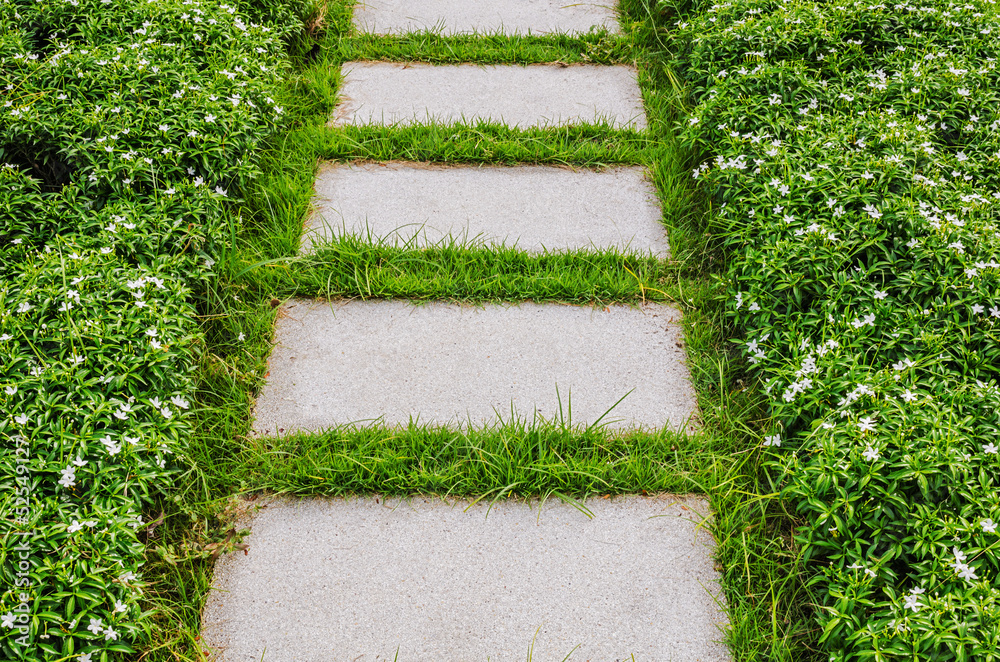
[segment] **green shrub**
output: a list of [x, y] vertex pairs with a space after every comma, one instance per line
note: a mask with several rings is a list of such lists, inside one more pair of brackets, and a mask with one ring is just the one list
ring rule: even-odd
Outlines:
[[128, 651], [150, 626], [141, 610], [144, 525], [140, 513], [152, 496], [169, 488], [186, 450], [193, 370], [201, 342], [192, 294], [212, 277], [213, 257], [231, 222], [224, 206], [257, 175], [252, 152], [283, 118], [272, 96], [287, 67], [282, 40], [296, 28], [293, 3], [244, 6], [183, 1], [127, 2], [116, 0], [0, 1], [0, 247], [0, 598], [0, 659], [106, 659]]
[[687, 142], [716, 156], [693, 172], [711, 192], [729, 256], [730, 317], [745, 335], [747, 358], [769, 392], [775, 429], [763, 442], [801, 519], [799, 534], [823, 600], [818, 609], [823, 641], [833, 660], [1000, 660], [1000, 606], [995, 585], [1000, 573], [997, 431], [1000, 314], [998, 206], [1000, 202], [1000, 21], [993, 1], [956, 3], [934, 0], [888, 5], [865, 2], [742, 0], [713, 5], [679, 21], [677, 67], [685, 71], [697, 102], [684, 128]]

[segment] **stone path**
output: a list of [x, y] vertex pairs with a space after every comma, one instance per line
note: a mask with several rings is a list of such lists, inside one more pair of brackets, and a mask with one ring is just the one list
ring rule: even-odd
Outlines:
[[444, 34], [483, 33], [523, 34], [580, 33], [602, 28], [614, 33], [619, 31], [613, 8], [596, 2], [568, 2], [564, 0], [508, 0], [504, 2], [479, 2], [468, 0], [364, 0], [355, 7], [354, 24], [360, 31], [377, 34], [396, 34], [426, 30], [430, 30]]
[[528, 128], [606, 121], [615, 128], [645, 129], [647, 124], [634, 68], [626, 66], [554, 65], [447, 65], [352, 62], [344, 65], [340, 107], [336, 111], [334, 125], [411, 124], [490, 121], [524, 129]]
[[[203, 638], [220, 662], [389, 662], [475, 662], [524, 660], [724, 662], [730, 658], [720, 641], [725, 620], [711, 558], [712, 538], [694, 525], [710, 515], [705, 499], [658, 496], [587, 500], [590, 519], [566, 503], [450, 503], [423, 497], [404, 502], [379, 499], [282, 499], [247, 517], [249, 551], [220, 558], [203, 618]], [[439, 302], [416, 306], [400, 301], [319, 302], [292, 300], [281, 307], [267, 384], [257, 400], [253, 433], [270, 436], [370, 421], [485, 426], [508, 417], [558, 419], [557, 390], [574, 425], [591, 423], [628, 393], [605, 421], [618, 430], [691, 426], [696, 414], [676, 309], [662, 305], [600, 309], [554, 304], [461, 306]], [[653, 191], [640, 167], [595, 171], [548, 167], [482, 167], [368, 163], [324, 166], [318, 178], [316, 211], [303, 235], [303, 251], [347, 233], [420, 247], [448, 237], [528, 251], [617, 248], [665, 257], [668, 249]], [[647, 129], [635, 70], [628, 67], [441, 65], [345, 63], [340, 105], [330, 127], [485, 120], [525, 128], [607, 120], [607, 128]], [[363, 30], [394, 33], [434, 25], [447, 32], [568, 33], [608, 24], [608, 11], [595, 5], [528, 0], [477, 3], [460, 0], [373, 0], [356, 8], [355, 24]]]
[[394, 499], [281, 499], [246, 517], [242, 524], [253, 528], [248, 555], [231, 555], [218, 561], [213, 592], [205, 609], [204, 641], [227, 662], [342, 662], [369, 660], [411, 662], [524, 662], [534, 641], [532, 660], [539, 662], [570, 660], [661, 662], [678, 661], [725, 662], [726, 648], [712, 641], [726, 618], [717, 605], [711, 536], [696, 526], [708, 512], [703, 499], [666, 497], [587, 500], [591, 517], [553, 498], [543, 505], [507, 501], [490, 504], [419, 497], [405, 501]]
[[255, 431], [273, 435], [382, 418], [388, 424], [406, 424], [411, 418], [424, 423], [480, 426], [511, 417], [512, 407], [521, 418], [559, 419], [559, 398], [575, 424], [591, 425], [624, 396], [624, 400], [603, 420], [612, 429], [683, 427], [694, 412], [695, 400], [684, 366], [679, 312], [664, 306], [647, 305], [641, 310], [618, 305], [605, 310], [574, 306], [527, 304], [478, 308], [437, 303], [416, 307], [401, 301], [352, 302], [332, 305], [293, 301], [282, 310], [267, 384], [257, 400]]
[[545, 166], [513, 167], [464, 167], [395, 163], [387, 164], [325, 164], [315, 182], [317, 208], [304, 235], [305, 247], [345, 234], [359, 235], [395, 245], [428, 246], [449, 238], [464, 244], [515, 246], [529, 252], [570, 249], [614, 249], [667, 257], [669, 250], [661, 221], [662, 213], [654, 189], [643, 168], [618, 168], [596, 171]]

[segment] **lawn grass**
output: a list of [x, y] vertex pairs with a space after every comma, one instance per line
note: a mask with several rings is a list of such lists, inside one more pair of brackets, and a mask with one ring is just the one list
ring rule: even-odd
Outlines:
[[[346, 36], [345, 3], [331, 3], [325, 28], [318, 24], [290, 46], [298, 69], [283, 100], [295, 122], [287, 134], [275, 138], [262, 156], [263, 175], [257, 188], [246, 192], [229, 248], [215, 268], [220, 277], [203, 291], [199, 307], [205, 338], [195, 439], [174, 499], [160, 504], [166, 517], [148, 550], [152, 635], [143, 660], [198, 660], [199, 611], [208, 590], [212, 553], [232, 548], [239, 538], [228, 536], [234, 496], [273, 492], [301, 494], [428, 493], [468, 496], [501, 493], [534, 496], [558, 493], [577, 498], [598, 494], [666, 491], [703, 493], [709, 497], [731, 631], [726, 640], [735, 660], [818, 661], [808, 596], [800, 578], [800, 556], [789, 536], [794, 520], [776, 499], [760, 468], [759, 441], [769, 425], [765, 396], [746, 376], [729, 337], [718, 279], [726, 261], [710, 231], [712, 216], [689, 172], [698, 155], [684, 149], [673, 139], [673, 126], [683, 109], [684, 89], [665, 67], [667, 51], [659, 35], [670, 17], [652, 15], [642, 0], [623, 0], [625, 37], [594, 38], [471, 39], [425, 34], [401, 38]], [[684, 437], [666, 432], [622, 436], [516, 422], [486, 431], [456, 431], [429, 426], [346, 428], [276, 439], [251, 438], [249, 428], [253, 396], [263, 383], [276, 305], [292, 296], [443, 299], [477, 302], [531, 300], [597, 304], [666, 301], [683, 308], [688, 359], [701, 413], [701, 433]], [[647, 165], [662, 201], [673, 257], [665, 261], [606, 252], [536, 256], [452, 244], [424, 251], [370, 245], [356, 238], [343, 240], [311, 256], [295, 256], [317, 162], [321, 160], [407, 160], [479, 164], [545, 163], [594, 167], [626, 163]], [[326, 127], [337, 90], [339, 65], [348, 58], [535, 63], [549, 57], [571, 63], [587, 45], [608, 49], [593, 61], [637, 63], [651, 128], [647, 134], [599, 127], [518, 131], [494, 125], [409, 127]]]
[[460, 430], [414, 423], [400, 428], [382, 426], [344, 427], [313, 434], [304, 433], [275, 438], [246, 438], [231, 447], [231, 452], [218, 459], [211, 448], [206, 458], [218, 472], [220, 486], [237, 493], [264, 484], [274, 492], [307, 495], [395, 494], [438, 494], [452, 496], [475, 496], [500, 492], [512, 497], [529, 497], [552, 493], [575, 495], [668, 492], [679, 493], [702, 492], [728, 472], [733, 459], [716, 455], [705, 461], [708, 438], [665, 431], [653, 433], [610, 434], [601, 429], [586, 431], [551, 422], [531, 423], [521, 420], [475, 430]]
[[528, 164], [548, 164], [593, 167], [640, 164], [646, 162], [644, 150], [655, 147], [655, 141], [635, 130], [614, 128], [609, 125], [583, 125], [568, 127], [517, 129], [486, 121], [472, 123], [383, 126], [345, 126], [335, 130], [327, 126], [306, 128], [294, 135], [295, 141], [310, 145], [318, 158], [335, 161], [367, 160], [386, 161], [403, 160], [408, 161], [503, 165]]
[[546, 63], [611, 65], [631, 62], [631, 46], [625, 38], [602, 31], [582, 35], [512, 36], [497, 34], [463, 35], [447, 36], [431, 31], [395, 36], [359, 34], [340, 40], [334, 45], [336, 57], [344, 61], [387, 61], [404, 62], [502, 64], [541, 64]]
[[[418, 249], [372, 244], [357, 236], [347, 236], [318, 248], [314, 254], [246, 268], [255, 276], [245, 284], [259, 295], [286, 299], [295, 297], [334, 298], [401, 298], [421, 300], [442, 299], [474, 303], [529, 300], [537, 302], [551, 301], [603, 305], [620, 302], [637, 303], [642, 301], [678, 302], [685, 289], [677, 281], [677, 269], [654, 257], [628, 254], [612, 251], [590, 252], [583, 250], [531, 255], [517, 249], [466, 245], [454, 241], [440, 242], [437, 247]], [[704, 287], [704, 282], [689, 283], [689, 290]]]

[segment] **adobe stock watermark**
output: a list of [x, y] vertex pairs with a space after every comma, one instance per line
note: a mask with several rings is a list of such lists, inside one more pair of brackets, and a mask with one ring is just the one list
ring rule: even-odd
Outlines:
[[[2, 615], [0, 623], [5, 629], [15, 629], [21, 635], [13, 639], [15, 647], [30, 647], [30, 594], [32, 586], [30, 572], [32, 568], [31, 551], [29, 543], [31, 530], [13, 532], [15, 546], [11, 548], [9, 557], [14, 567], [15, 580], [13, 593], [16, 604], [12, 611]], [[19, 435], [14, 437], [15, 445], [15, 479], [16, 483], [14, 503], [15, 513], [15, 525], [27, 526], [31, 519], [30, 445], [27, 439]], [[25, 657], [26, 650], [21, 650], [22, 657]]]

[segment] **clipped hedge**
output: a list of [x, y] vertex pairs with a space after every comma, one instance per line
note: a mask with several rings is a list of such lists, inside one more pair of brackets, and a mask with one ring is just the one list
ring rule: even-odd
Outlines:
[[813, 568], [822, 641], [832, 660], [1000, 660], [1000, 534], [998, 373], [1000, 369], [1000, 288], [998, 282], [1000, 179], [1000, 20], [993, 0], [962, 2], [927, 0], [890, 5], [869, 2], [736, 0], [716, 5], [697, 3], [693, 14], [678, 21], [676, 66], [685, 72], [697, 102], [684, 128], [686, 141], [715, 156], [692, 172], [710, 190], [727, 252], [731, 318], [745, 334], [747, 359], [769, 393], [775, 427], [763, 442], [802, 521], [797, 535]]
[[293, 2], [270, 8], [176, 0], [0, 0], [0, 319], [0, 659], [97, 661], [125, 654], [149, 626], [141, 613], [143, 540], [141, 510], [151, 497], [169, 487], [190, 432], [187, 419], [200, 340], [193, 295], [212, 275], [213, 256], [230, 222], [224, 204], [256, 176], [252, 152], [283, 118], [272, 97], [287, 67], [282, 39], [296, 28]]

